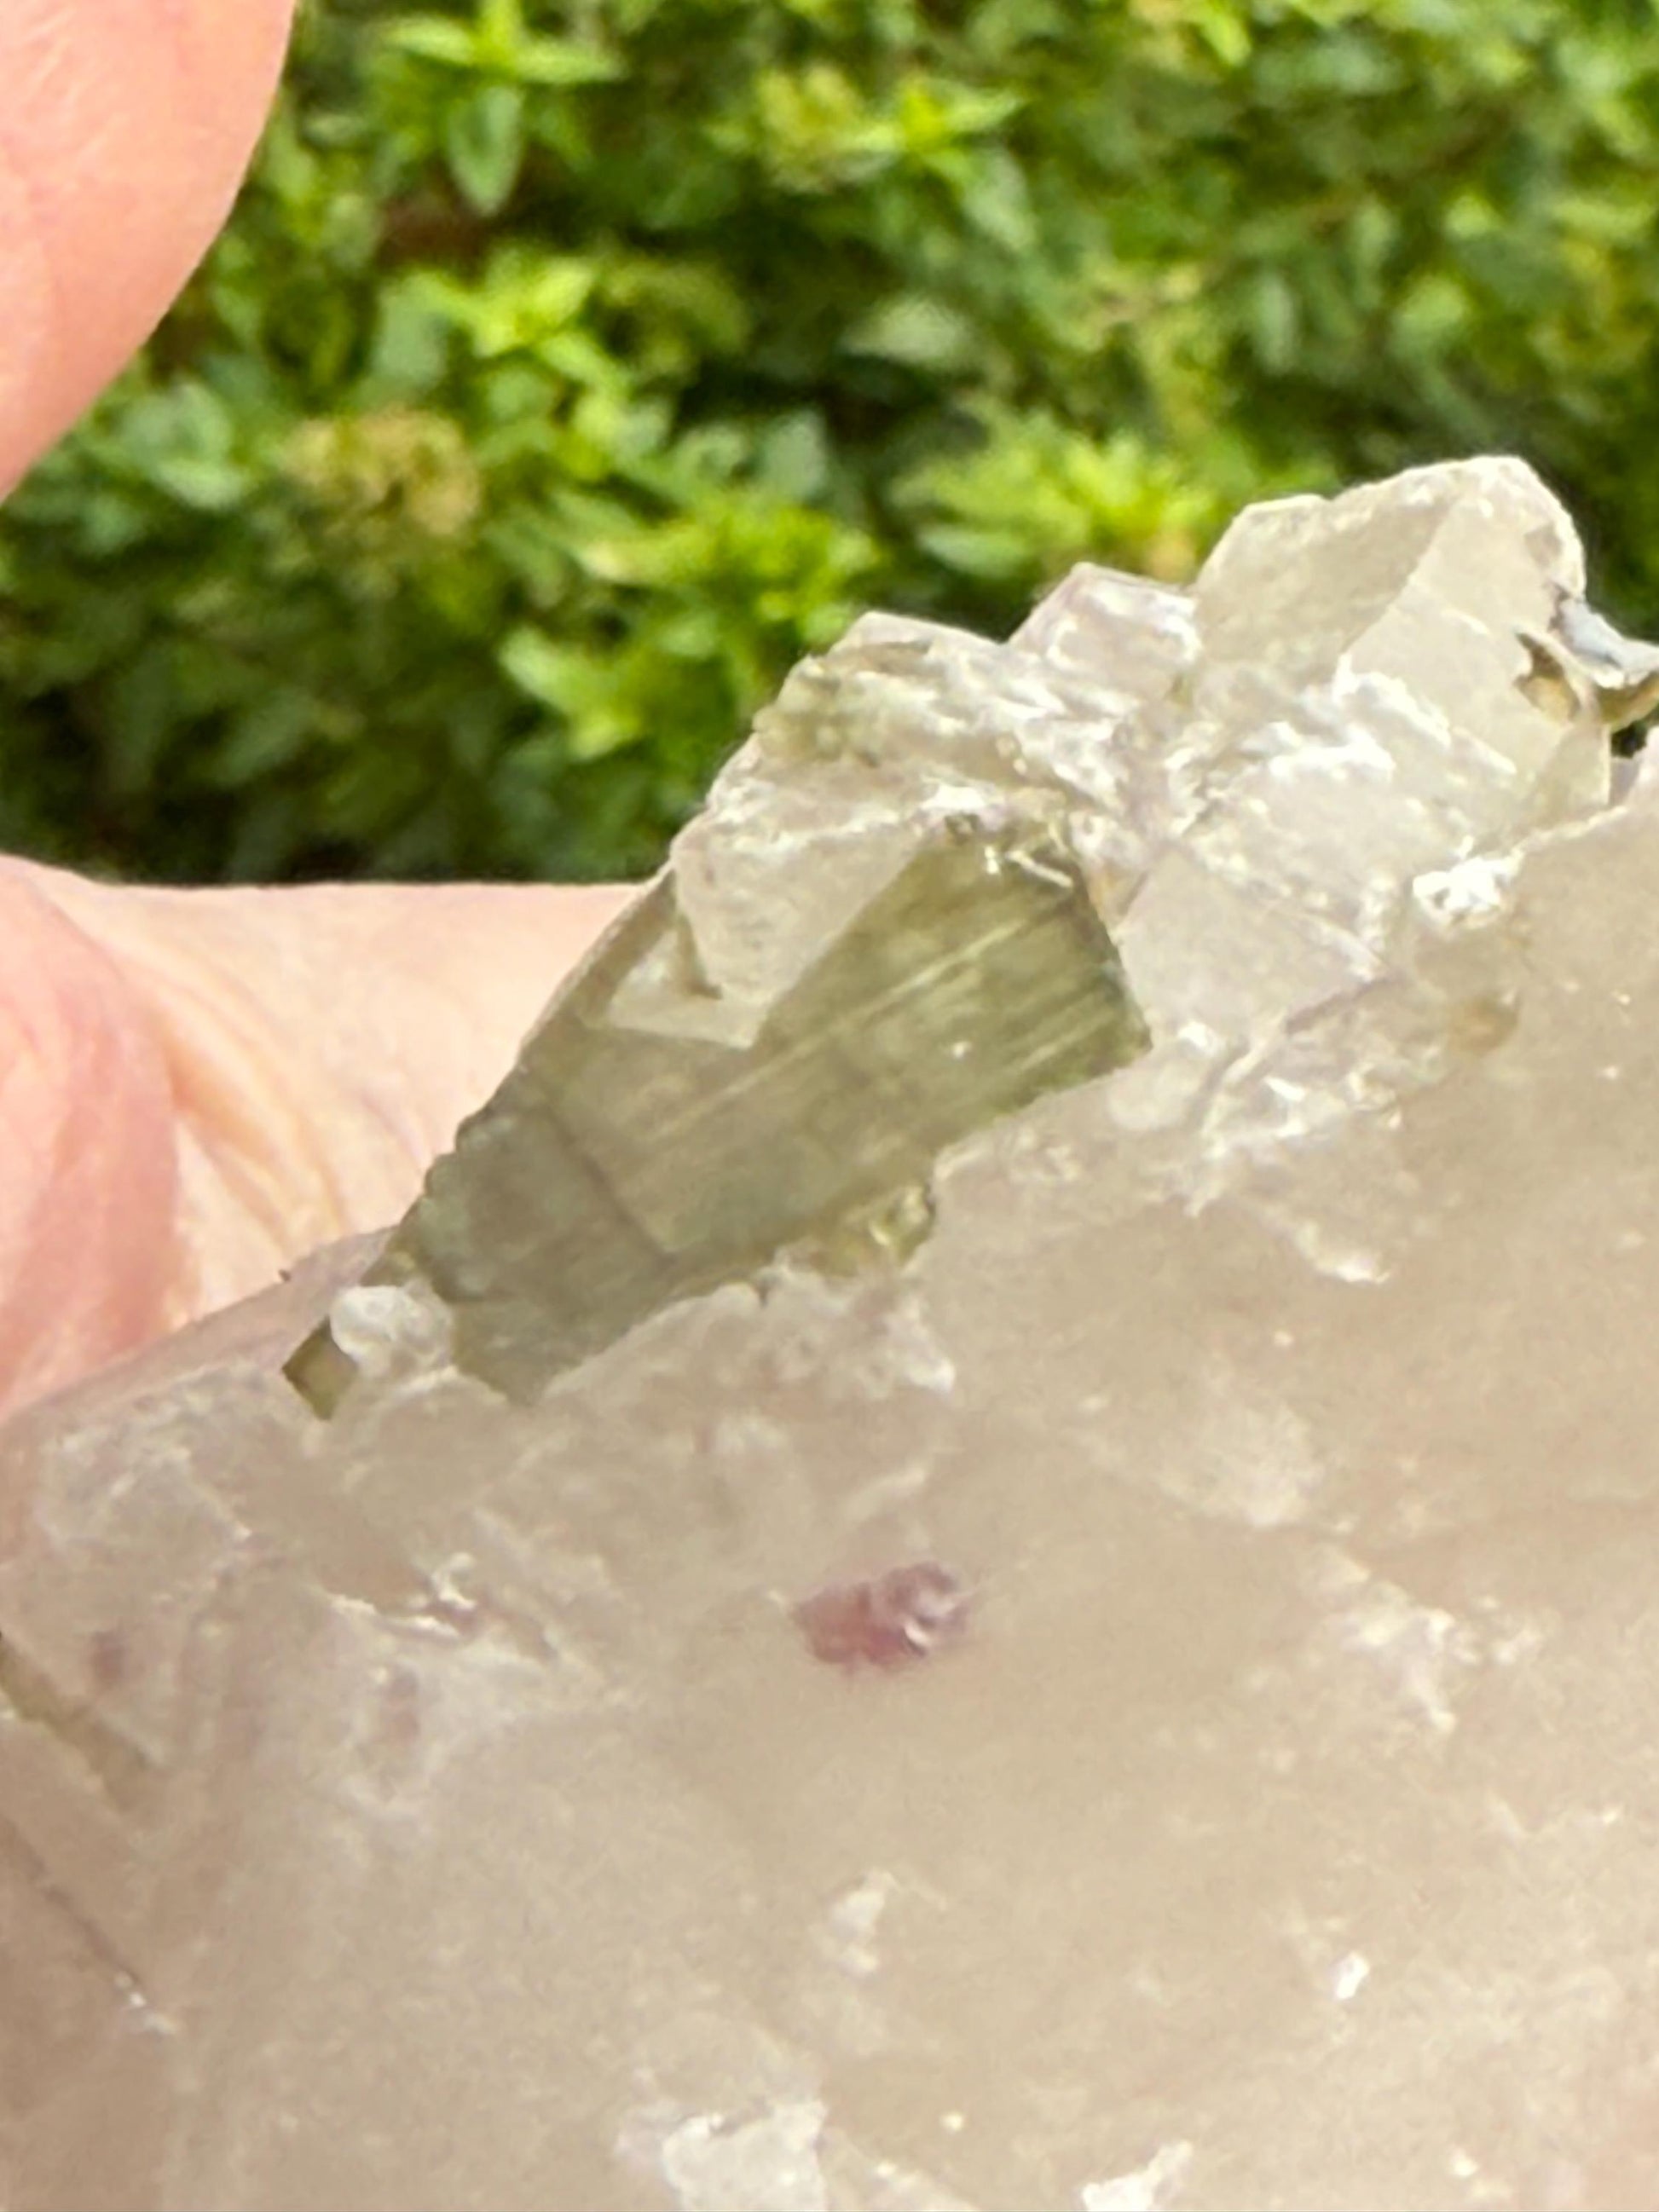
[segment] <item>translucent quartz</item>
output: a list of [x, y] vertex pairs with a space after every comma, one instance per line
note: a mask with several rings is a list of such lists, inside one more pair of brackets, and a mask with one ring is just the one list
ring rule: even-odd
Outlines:
[[[1608, 805], [1607, 731], [1638, 706], [1653, 659], [1595, 626], [1567, 520], [1518, 463], [1489, 459], [1242, 516], [1188, 595], [1081, 569], [1004, 647], [881, 616], [793, 675], [641, 904], [558, 1005], [370, 1274], [352, 1255], [16, 1420], [0, 1439], [0, 2200], [14, 2212], [222, 2211], [964, 2212], [1626, 2207], [1659, 2199], [1652, 2051], [1659, 2025], [1659, 1772], [1645, 1689], [1659, 1647], [1659, 1374], [1644, 1322], [1659, 1302], [1659, 779]], [[574, 1139], [627, 1202], [568, 1245]]]

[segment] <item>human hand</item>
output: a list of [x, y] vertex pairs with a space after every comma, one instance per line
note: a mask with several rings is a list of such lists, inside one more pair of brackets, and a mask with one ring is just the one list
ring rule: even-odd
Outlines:
[[[628, 896], [620, 889], [557, 886], [172, 890], [101, 885], [16, 860], [0, 860], [0, 1414], [273, 1279], [282, 1267], [317, 1243], [395, 1218], [460, 1115], [487, 1096], [543, 1002]], [[10, 487], [144, 339], [221, 225], [260, 127], [279, 66], [293, 0], [12, 0], [0, 14], [0, 86], [7, 95], [0, 192], [0, 489]]]

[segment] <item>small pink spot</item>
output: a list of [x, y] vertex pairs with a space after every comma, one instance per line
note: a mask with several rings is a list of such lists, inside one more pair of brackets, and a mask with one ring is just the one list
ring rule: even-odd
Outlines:
[[108, 1627], [94, 1632], [89, 1640], [88, 1659], [93, 1680], [99, 1692], [110, 1692], [119, 1687], [128, 1675], [130, 1655], [126, 1637], [119, 1628]]
[[796, 1606], [793, 1616], [814, 1658], [850, 1668], [867, 1665], [889, 1669], [927, 1658], [940, 1644], [957, 1639], [967, 1627], [969, 1595], [956, 1575], [936, 1562], [927, 1559], [898, 1567], [870, 1580], [827, 1586]]

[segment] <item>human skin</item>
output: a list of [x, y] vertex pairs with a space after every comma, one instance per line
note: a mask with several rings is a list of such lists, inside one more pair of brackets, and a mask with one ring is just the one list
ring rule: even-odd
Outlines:
[[[624, 901], [622, 890], [555, 886], [167, 890], [100, 884], [0, 858], [0, 1415], [264, 1283], [313, 1245], [395, 1218], [461, 1115], [488, 1095], [550, 990]], [[292, 15], [289, 0], [6, 0], [0, 19], [0, 490], [13, 485], [147, 337], [223, 222], [269, 106]]]

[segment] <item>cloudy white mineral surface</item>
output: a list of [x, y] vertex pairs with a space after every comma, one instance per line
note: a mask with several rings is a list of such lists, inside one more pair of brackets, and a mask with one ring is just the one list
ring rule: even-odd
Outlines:
[[1090, 568], [1071, 574], [1006, 645], [879, 615], [790, 677], [653, 886], [551, 1012], [378, 1259], [356, 1252], [14, 1421], [0, 1439], [0, 2203], [10, 2212], [1420, 2212], [1441, 2206], [1627, 2212], [1659, 2187], [1659, 775], [1612, 758], [1611, 732], [1651, 702], [1659, 662], [1593, 615], [1570, 520], [1522, 465], [1486, 459], [1243, 514], [1186, 594]]

